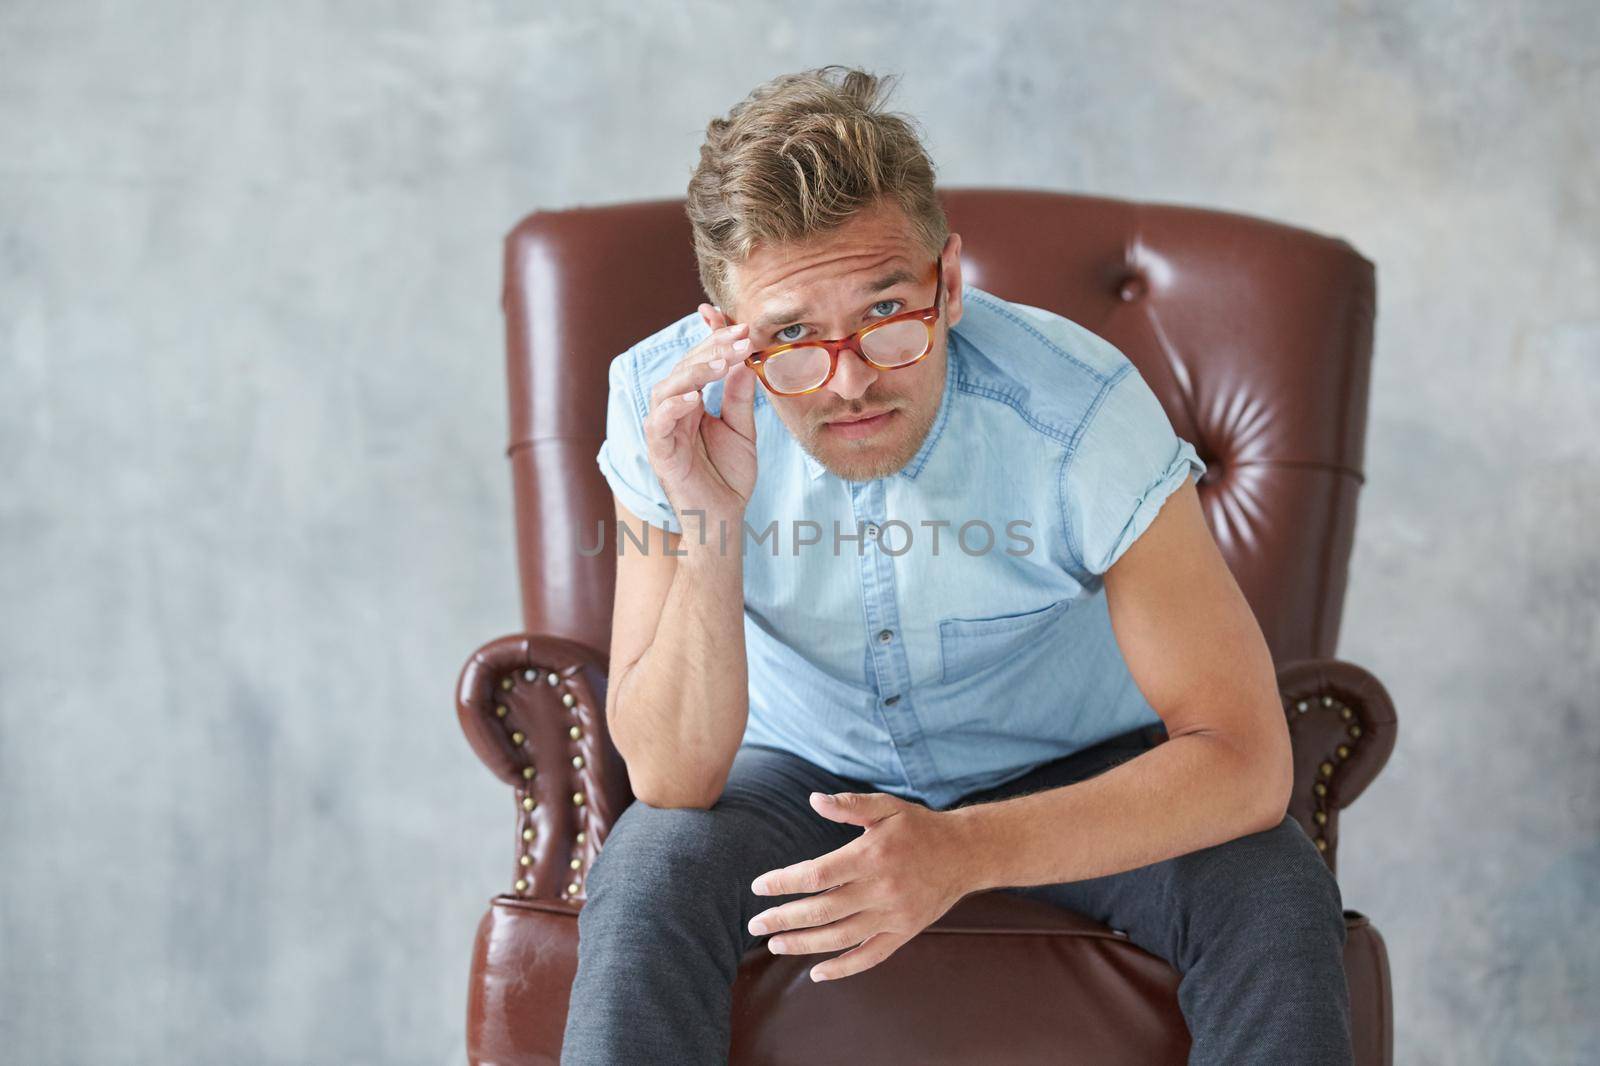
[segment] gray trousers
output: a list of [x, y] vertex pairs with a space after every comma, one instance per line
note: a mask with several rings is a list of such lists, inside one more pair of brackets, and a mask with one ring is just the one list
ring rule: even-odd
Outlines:
[[[756, 896], [748, 887], [757, 874], [825, 854], [854, 840], [863, 830], [821, 817], [809, 805], [809, 792], [874, 791], [863, 782], [838, 777], [787, 751], [746, 744], [737, 753], [723, 796], [709, 809], [662, 809], [636, 801], [622, 813], [591, 868], [579, 921], [579, 959], [560, 1059], [563, 1066], [654, 1064], [686, 1066], [727, 1062], [731, 1040], [731, 986], [743, 954], [766, 939], [748, 934], [747, 923], [756, 913], [807, 895]], [[1182, 976], [1177, 996], [1192, 1039], [1189, 1064], [1348, 1066], [1352, 1061], [1342, 899], [1335, 879], [1299, 823], [1287, 816], [1277, 827], [1118, 874], [1065, 883], [1004, 889], [1064, 906], [1129, 935], [1130, 941], [1172, 964]], [[1041, 791], [1089, 778], [1143, 752], [1165, 734], [1157, 724], [1038, 767], [993, 789], [961, 797], [952, 807]], [[806, 958], [818, 962], [839, 952], [819, 952]]]

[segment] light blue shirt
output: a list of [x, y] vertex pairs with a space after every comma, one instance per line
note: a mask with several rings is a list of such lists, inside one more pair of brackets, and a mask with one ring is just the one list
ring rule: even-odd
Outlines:
[[[758, 384], [754, 401], [759, 477], [745, 516], [744, 615], [750, 709], [744, 742], [784, 748], [836, 773], [939, 810], [969, 793], [1019, 777], [1033, 767], [1160, 720], [1131, 677], [1111, 627], [1102, 576], [1152, 521], [1166, 498], [1205, 465], [1189, 442], [1177, 436], [1158, 400], [1134, 365], [1115, 346], [1064, 316], [997, 297], [970, 284], [963, 287], [963, 316], [949, 332], [947, 374], [936, 419], [920, 449], [901, 471], [875, 480], [851, 483], [830, 473], [798, 445]], [[596, 462], [627, 510], [675, 533], [682, 528], [648, 461], [641, 430], [651, 388], [711, 331], [693, 312], [624, 351], [611, 362], [607, 436]], [[721, 381], [705, 389], [707, 411], [720, 412]]]

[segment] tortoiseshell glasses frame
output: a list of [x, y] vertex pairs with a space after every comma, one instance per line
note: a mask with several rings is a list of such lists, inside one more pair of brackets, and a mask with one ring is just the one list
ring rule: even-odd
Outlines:
[[[805, 395], [823, 389], [837, 371], [840, 352], [848, 348], [864, 361], [878, 370], [894, 370], [916, 365], [932, 351], [935, 326], [943, 304], [942, 255], [936, 257], [936, 287], [934, 304], [922, 309], [905, 311], [877, 321], [839, 340], [807, 339], [763, 348], [746, 356], [743, 362], [754, 370], [765, 388], [776, 395], [789, 396]], [[807, 348], [825, 349], [828, 354], [829, 364], [826, 375], [814, 385], [803, 389], [789, 390], [776, 387], [767, 379], [767, 365], [784, 352]], [[865, 351], [862, 339], [884, 328], [911, 321], [919, 322], [925, 327], [926, 336], [921, 353], [907, 360], [888, 365], [874, 361]]]

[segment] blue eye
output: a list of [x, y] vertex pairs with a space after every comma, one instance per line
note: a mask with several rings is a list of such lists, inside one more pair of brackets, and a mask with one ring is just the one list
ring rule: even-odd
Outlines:
[[[782, 328], [774, 332], [773, 337], [774, 342], [779, 344], [792, 343], [800, 339], [800, 335], [786, 336], [788, 330], [802, 327], [798, 324], [793, 324]], [[894, 305], [892, 309], [879, 317], [890, 317], [898, 312], [904, 304], [903, 300], [888, 299], [880, 301], [873, 306], [874, 311], [884, 305]]]

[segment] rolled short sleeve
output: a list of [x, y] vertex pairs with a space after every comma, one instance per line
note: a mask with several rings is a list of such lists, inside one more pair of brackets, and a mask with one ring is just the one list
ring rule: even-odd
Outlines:
[[1130, 363], [1123, 369], [1089, 419], [1065, 465], [1062, 483], [1062, 504], [1070, 551], [1088, 573], [1102, 576], [1153, 521], [1166, 499], [1181, 486], [1192, 471], [1197, 479], [1207, 469], [1191, 443], [1177, 436], [1160, 402], [1137, 369]]
[[609, 367], [609, 392], [606, 421], [606, 436], [596, 456], [598, 466], [613, 491], [629, 511], [646, 521], [675, 533], [681, 533], [681, 525], [649, 461], [642, 428], [648, 408], [646, 392], [638, 384], [635, 353], [631, 350], [614, 358]]

